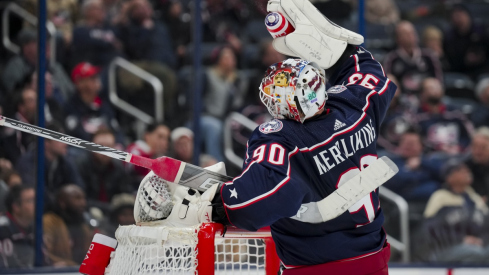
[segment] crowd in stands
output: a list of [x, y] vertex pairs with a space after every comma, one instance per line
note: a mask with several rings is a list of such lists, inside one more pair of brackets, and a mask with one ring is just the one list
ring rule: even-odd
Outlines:
[[[48, 0], [48, 18], [56, 28], [53, 41], [46, 44], [47, 65], [44, 110], [48, 129], [149, 158], [169, 156], [191, 163], [194, 147], [191, 116], [194, 85], [201, 85], [203, 92], [200, 126], [202, 153], [199, 165], [205, 167], [225, 160], [223, 144], [224, 119], [232, 112], [239, 112], [259, 124], [271, 118], [259, 100], [258, 87], [266, 67], [287, 57], [274, 50], [263, 22], [266, 1], [243, 1], [205, 0], [201, 16], [203, 23], [203, 83], [196, 83], [191, 68], [193, 53], [191, 15], [191, 0]], [[416, 233], [412, 238], [418, 256], [414, 261], [481, 263], [489, 263], [489, 24], [486, 16], [489, 4], [478, 1], [365, 0], [366, 45], [398, 88], [379, 133], [378, 146], [380, 154], [390, 156], [401, 171], [384, 185], [404, 198], [420, 218], [413, 218], [411, 225]], [[135, 223], [132, 211], [139, 183], [149, 170], [50, 140], [45, 140], [45, 195], [43, 251], [45, 266], [79, 266], [95, 233], [100, 232], [113, 237], [117, 226]], [[0, 128], [0, 268], [32, 267], [33, 262], [36, 167], [36, 137], [10, 128]], [[2, 46], [0, 50], [0, 114], [36, 125], [38, 88], [36, 68], [38, 41], [36, 28], [12, 14], [9, 29], [10, 39], [21, 48], [17, 55]], [[135, 130], [135, 119], [115, 107], [109, 99], [109, 65], [120, 56], [159, 79], [163, 85], [164, 120], [147, 126], [142, 133]], [[115, 83], [118, 96], [150, 115], [155, 113], [154, 95], [150, 85], [124, 69], [117, 69]], [[337, 23], [356, 31], [358, 14], [356, 0], [313, 1], [321, 12]], [[243, 154], [249, 132], [233, 124], [234, 150]], [[37, 11], [37, 0], [2, 1], [0, 11], [13, 2], [34, 15]], [[231, 175], [240, 170], [227, 163]]]

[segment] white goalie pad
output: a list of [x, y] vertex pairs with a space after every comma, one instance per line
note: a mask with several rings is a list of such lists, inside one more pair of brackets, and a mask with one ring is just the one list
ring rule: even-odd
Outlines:
[[341, 56], [348, 44], [357, 45], [361, 45], [364, 41], [363, 36], [348, 30], [337, 25], [325, 17], [307, 0], [273, 0], [268, 2], [267, 10], [270, 12], [279, 12], [295, 27], [295, 31], [283, 37], [278, 38], [274, 40], [273, 45], [276, 50], [286, 55], [295, 56], [318, 63], [322, 68], [327, 69], [334, 65]]

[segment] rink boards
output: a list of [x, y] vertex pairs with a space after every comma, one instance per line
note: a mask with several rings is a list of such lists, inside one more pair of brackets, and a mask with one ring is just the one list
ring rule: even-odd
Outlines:
[[[390, 267], [389, 270], [389, 275], [485, 275], [489, 274], [489, 267], [485, 267], [469, 268], [465, 267], [457, 268], [428, 267], [427, 267]], [[31, 275], [42, 274], [65, 275], [78, 275], [81, 273], [75, 272], [64, 271], [53, 269], [51, 270], [45, 269], [41, 270], [34, 271], [30, 270], [29, 271], [23, 270], [13, 271], [7, 270], [0, 270], [0, 274], [18, 274]], [[243, 272], [243, 274], [249, 274], [251, 273]], [[220, 274], [217, 270], [216, 274]], [[233, 274], [241, 274], [237, 272]]]

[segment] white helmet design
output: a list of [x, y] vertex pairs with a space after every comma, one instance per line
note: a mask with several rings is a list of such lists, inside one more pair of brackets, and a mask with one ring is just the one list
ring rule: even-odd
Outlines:
[[311, 117], [324, 108], [327, 98], [325, 72], [317, 64], [300, 59], [288, 59], [284, 61], [277, 63], [269, 67], [264, 78], [260, 86], [260, 96], [261, 100], [273, 117], [279, 119], [293, 119], [302, 123], [307, 119]]

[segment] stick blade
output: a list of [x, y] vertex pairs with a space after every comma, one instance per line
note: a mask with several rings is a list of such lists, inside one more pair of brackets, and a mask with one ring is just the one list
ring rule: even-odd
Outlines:
[[155, 174], [167, 181], [195, 189], [201, 192], [204, 192], [214, 184], [223, 183], [232, 180], [232, 177], [221, 174], [187, 163], [168, 157], [161, 157], [153, 160], [152, 169]]

